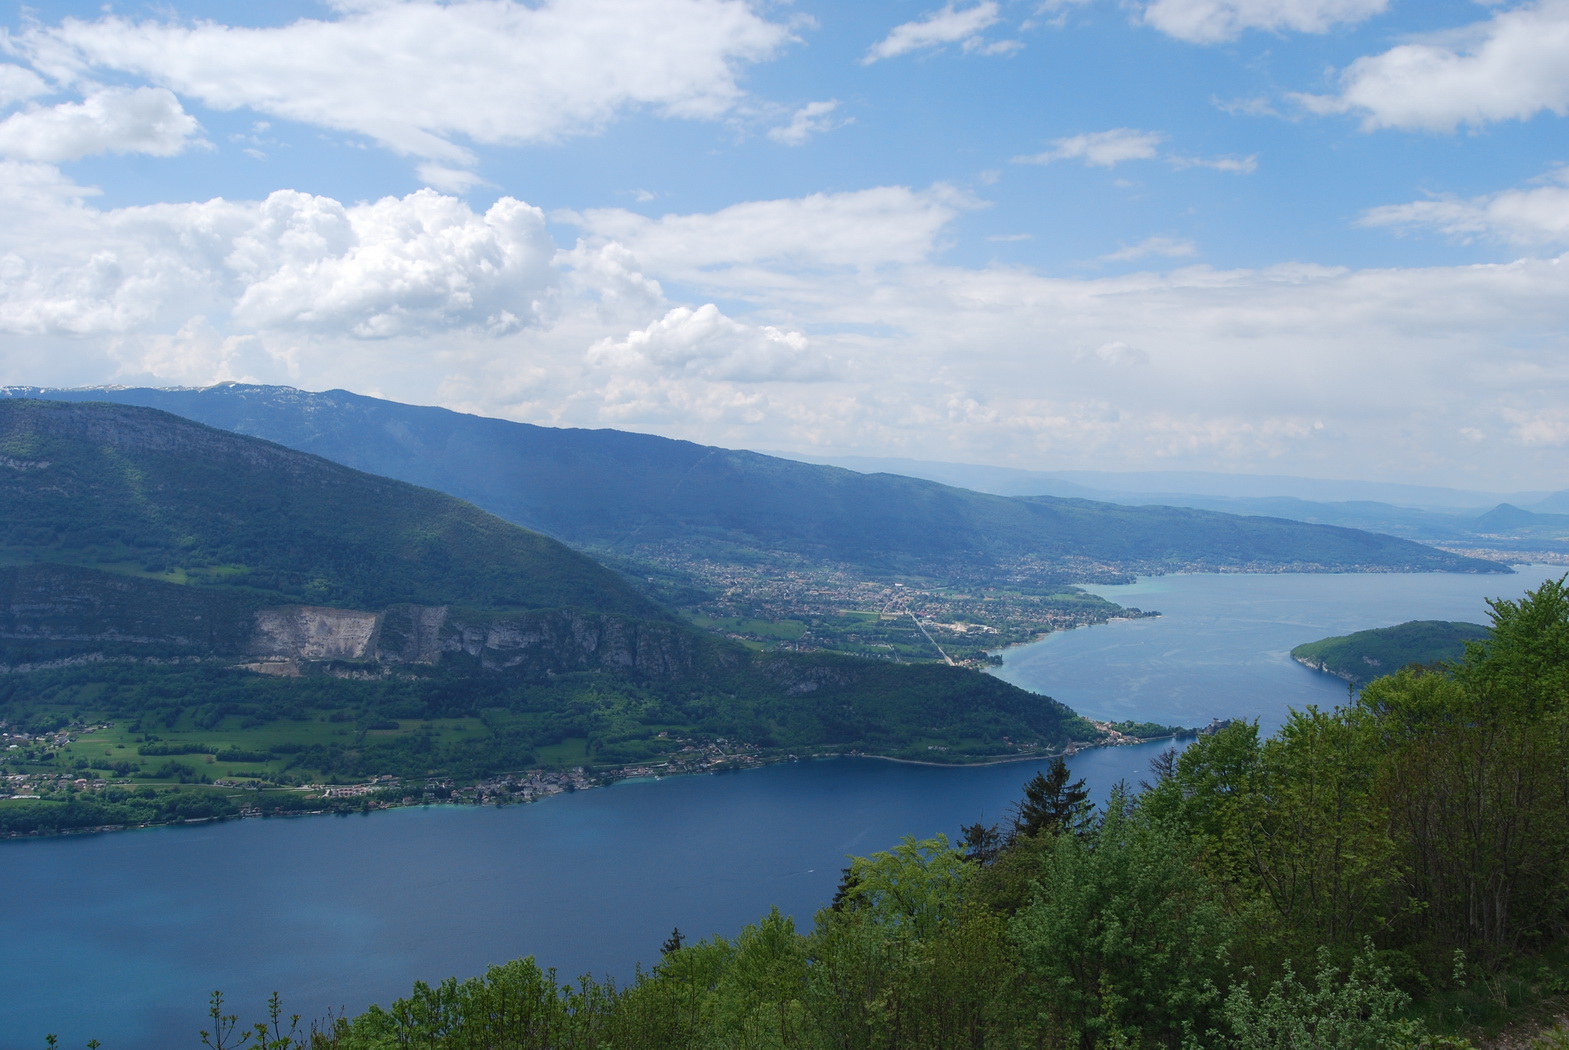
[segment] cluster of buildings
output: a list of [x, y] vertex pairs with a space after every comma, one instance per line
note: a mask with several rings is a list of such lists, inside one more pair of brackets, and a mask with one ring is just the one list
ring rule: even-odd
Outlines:
[[[1049, 631], [1102, 622], [1123, 611], [1087, 596], [1060, 593], [1067, 589], [1045, 578], [1040, 566], [1027, 565], [982, 578], [970, 566], [956, 566], [953, 586], [932, 590], [915, 584], [871, 579], [849, 567], [828, 565], [739, 564], [706, 560], [684, 560], [668, 554], [662, 556], [668, 567], [687, 573], [717, 597], [692, 611], [715, 619], [741, 622], [728, 633], [737, 638], [795, 650], [889, 648], [888, 630], [911, 633], [917, 624], [940, 642], [960, 642], [962, 649], [995, 648], [1028, 640]], [[1117, 566], [1090, 564], [1075, 567], [1087, 579], [1121, 575]], [[791, 621], [808, 626], [799, 638], [776, 628]], [[770, 626], [749, 632], [745, 620], [762, 621]]]

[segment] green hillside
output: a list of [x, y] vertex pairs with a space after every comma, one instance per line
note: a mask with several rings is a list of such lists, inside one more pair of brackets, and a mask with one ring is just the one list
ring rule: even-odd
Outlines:
[[521, 529], [447, 495], [352, 470], [326, 460], [149, 410], [101, 404], [0, 400], [0, 565], [59, 565], [96, 569], [139, 579], [251, 591], [270, 600], [365, 608], [411, 602], [509, 609], [580, 607], [635, 617], [663, 617], [665, 612], [618, 576], [555, 540]]
[[98, 398], [156, 407], [238, 433], [258, 436], [356, 468], [445, 491], [514, 523], [548, 534], [627, 574], [681, 616], [753, 648], [774, 651], [831, 651], [871, 657], [989, 665], [996, 651], [1059, 630], [1153, 611], [1120, 608], [1077, 585], [1127, 582], [1135, 575], [1171, 572], [1386, 571], [1509, 572], [1498, 562], [1466, 558], [1375, 532], [1164, 506], [1128, 506], [1084, 500], [995, 496], [897, 474], [870, 474], [621, 431], [548, 428], [389, 402], [340, 391], [309, 393], [289, 388], [222, 384], [204, 389], [0, 390], [0, 399], [30, 394], [70, 401]]
[[1459, 661], [1464, 655], [1467, 642], [1485, 639], [1490, 629], [1474, 623], [1443, 621], [1411, 621], [1400, 625], [1363, 631], [1303, 644], [1292, 649], [1291, 657], [1305, 665], [1360, 685], [1382, 675], [1391, 674], [1410, 665], [1428, 666]]
[[547, 428], [389, 402], [338, 391], [316, 394], [285, 388], [227, 384], [204, 389], [12, 390], [66, 400], [94, 398], [149, 405], [238, 432], [259, 436], [372, 472], [442, 489], [513, 521], [591, 551], [643, 556], [746, 558], [785, 555], [856, 566], [865, 571], [969, 578], [1030, 576], [1068, 580], [1112, 572], [1187, 570], [1419, 571], [1500, 572], [1508, 569], [1387, 536], [1343, 528], [1163, 507], [1123, 507], [1083, 500], [1000, 497], [893, 474], [870, 474], [619, 431]]
[[0, 730], [17, 741], [0, 752], [0, 768], [17, 794], [40, 793], [40, 801], [0, 801], [0, 834], [237, 813], [241, 806], [299, 807], [301, 785], [362, 782], [374, 778], [476, 782], [538, 769], [582, 768], [590, 778], [642, 763], [675, 772], [750, 764], [788, 755], [853, 751], [952, 762], [1034, 753], [1093, 735], [1093, 728], [1057, 702], [965, 668], [792, 652], [761, 653], [672, 616], [625, 578], [561, 544], [433, 491], [361, 473], [319, 458], [142, 407], [12, 400], [0, 404]]

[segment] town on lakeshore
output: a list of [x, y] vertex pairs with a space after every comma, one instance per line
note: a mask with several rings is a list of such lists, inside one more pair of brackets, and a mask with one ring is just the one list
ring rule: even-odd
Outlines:
[[[218, 819], [361, 812], [430, 804], [503, 805], [527, 803], [632, 779], [740, 771], [772, 762], [831, 757], [880, 757], [855, 750], [785, 753], [730, 739], [696, 740], [660, 735], [672, 749], [666, 761], [618, 766], [577, 766], [493, 774], [465, 783], [447, 775], [408, 779], [382, 773], [353, 783], [283, 783], [260, 776], [229, 775], [198, 779], [201, 789], [236, 800], [231, 807], [198, 816], [167, 815], [146, 821], [60, 827], [0, 828], [0, 837], [14, 838], [41, 834], [103, 832], [173, 823], [200, 823]], [[129, 759], [117, 759], [109, 776], [99, 775], [72, 754], [95, 746], [116, 728], [113, 723], [75, 724], [36, 734], [0, 721], [0, 800], [34, 800], [67, 803], [83, 799], [121, 797], [137, 792], [153, 795], [187, 785], [188, 781], [159, 778], [168, 768], [141, 774]], [[1200, 731], [1147, 724], [1087, 720], [1095, 732], [1090, 739], [1071, 741], [1058, 752], [1034, 742], [1018, 743], [1007, 762], [1074, 754], [1087, 747], [1121, 746], [1195, 735]], [[944, 764], [946, 745], [927, 745], [935, 764]], [[25, 764], [34, 771], [10, 773], [5, 767]], [[1218, 719], [1201, 731], [1214, 732], [1228, 723]], [[200, 755], [215, 766], [223, 751]]]

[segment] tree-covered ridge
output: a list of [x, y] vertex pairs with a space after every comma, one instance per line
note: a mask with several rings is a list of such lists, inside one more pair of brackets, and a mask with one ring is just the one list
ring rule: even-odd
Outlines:
[[[1492, 607], [1492, 632], [1451, 669], [1408, 669], [1376, 681], [1346, 708], [1298, 711], [1269, 739], [1237, 722], [1156, 763], [1153, 782], [1137, 795], [1122, 787], [1095, 813], [1059, 768], [1031, 783], [1009, 827], [966, 830], [967, 852], [938, 837], [852, 861], [836, 899], [806, 931], [775, 911], [731, 939], [667, 940], [662, 957], [624, 987], [587, 978], [563, 983], [529, 959], [492, 969], [481, 978], [416, 986], [410, 997], [354, 1017], [328, 1021], [298, 1039], [315, 1050], [518, 1048], [1008, 1048], [1222, 1050], [1465, 1048], [1509, 1019], [1554, 1018], [1569, 1001], [1569, 590], [1562, 579]], [[215, 1002], [214, 1019], [233, 1037], [239, 1024]], [[1562, 1047], [1569, 1034], [1561, 1028], [1533, 1046]], [[277, 1047], [295, 1045], [279, 1028]]]
[[273, 600], [373, 609], [398, 603], [459, 604], [481, 608], [587, 608], [650, 619], [669, 615], [617, 575], [549, 537], [522, 529], [442, 493], [375, 476], [252, 438], [239, 437], [154, 410], [110, 404], [0, 400], [0, 563], [69, 565], [182, 584], [245, 589]]
[[[1062, 746], [1086, 726], [1062, 705], [971, 670], [801, 653], [762, 653], [679, 620], [623, 576], [562, 545], [439, 493], [372, 476], [254, 438], [223, 432], [151, 409], [120, 405], [0, 400], [0, 669], [0, 723], [107, 723], [124, 749], [176, 734], [183, 744], [222, 741], [202, 759], [147, 762], [73, 746], [0, 753], [0, 765], [36, 784], [72, 773], [109, 789], [226, 780], [277, 790], [377, 776], [481, 779], [530, 769], [578, 766], [606, 770], [643, 762], [689, 764], [682, 748], [718, 739], [733, 741], [752, 759], [848, 749], [955, 762]], [[92, 826], [99, 812], [81, 800], [66, 816], [47, 806], [7, 806], [6, 831]], [[127, 818], [96, 823], [142, 823], [137, 806], [126, 805]], [[247, 804], [232, 797], [218, 808], [227, 814]]]
[[310, 393], [283, 387], [224, 384], [200, 390], [2, 388], [0, 398], [33, 395], [68, 401], [99, 399], [161, 408], [238, 433], [257, 435], [361, 469], [446, 491], [518, 524], [550, 534], [621, 571], [686, 618], [754, 648], [843, 652], [899, 660], [945, 660], [984, 667], [995, 649], [1032, 640], [1045, 631], [1104, 622], [1124, 611], [1074, 585], [1086, 581], [1125, 582], [1133, 575], [1180, 571], [1508, 571], [1498, 563], [1469, 559], [1375, 533], [1161, 507], [1125, 507], [1084, 501], [1011, 499], [891, 474], [868, 474], [639, 434], [542, 427], [378, 400], [341, 391]]
[[1464, 654], [1467, 643], [1485, 638], [1489, 629], [1475, 623], [1427, 620], [1356, 632], [1350, 635], [1331, 637], [1293, 647], [1291, 657], [1305, 665], [1360, 685], [1411, 665], [1427, 666], [1458, 661]]
[[[79, 725], [111, 723], [45, 755], [36, 744], [0, 755], [0, 770], [37, 777], [53, 772], [106, 781], [106, 788], [138, 788], [173, 782], [243, 781], [254, 787], [295, 788], [306, 784], [361, 783], [380, 775], [413, 782], [440, 777], [463, 785], [532, 769], [582, 767], [589, 775], [647, 763], [674, 773], [700, 759], [703, 742], [729, 740], [728, 753], [753, 761], [851, 751], [954, 763], [1063, 747], [1071, 736], [1086, 740], [1095, 730], [1058, 702], [965, 669], [809, 655], [748, 656], [736, 663], [712, 661], [692, 674], [670, 679], [634, 678], [584, 672], [533, 679], [512, 675], [443, 673], [345, 677], [319, 672], [293, 678], [262, 676], [208, 662], [165, 666], [118, 662], [0, 677], [0, 721], [33, 738]], [[12, 803], [0, 802], [0, 832], [30, 829]], [[255, 792], [224, 791], [232, 813], [256, 797]], [[68, 826], [94, 826], [86, 817]]]
[[604, 430], [555, 429], [387, 402], [342, 391], [314, 394], [286, 388], [226, 384], [202, 390], [105, 389], [32, 391], [51, 398], [96, 398], [154, 406], [227, 429], [263, 437], [365, 470], [445, 490], [508, 519], [586, 549], [648, 558], [669, 552], [740, 561], [789, 555], [856, 567], [865, 572], [988, 578], [1084, 579], [1086, 573], [1186, 570], [1420, 571], [1503, 572], [1505, 567], [1374, 533], [1288, 521], [1164, 507], [1125, 507], [1083, 500], [993, 496], [895, 474], [869, 474], [651, 436]]

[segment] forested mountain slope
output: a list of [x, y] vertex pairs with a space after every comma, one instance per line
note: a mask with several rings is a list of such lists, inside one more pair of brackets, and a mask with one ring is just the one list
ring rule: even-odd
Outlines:
[[660, 618], [668, 615], [616, 574], [549, 537], [521, 529], [445, 494], [353, 470], [324, 459], [146, 409], [117, 405], [5, 400], [0, 407], [0, 550], [14, 564], [65, 564], [115, 572], [133, 579], [156, 579], [244, 589], [282, 601], [377, 607], [409, 602], [509, 609], [577, 607], [628, 616]]
[[1172, 508], [1118, 506], [1082, 500], [1002, 498], [893, 474], [867, 474], [645, 435], [606, 430], [554, 429], [404, 405], [338, 391], [316, 394], [285, 388], [227, 384], [205, 389], [10, 390], [11, 394], [67, 399], [101, 399], [155, 406], [219, 427], [252, 434], [372, 472], [442, 489], [506, 518], [585, 549], [628, 554], [677, 549], [724, 558], [749, 552], [784, 553], [886, 573], [1074, 576], [1096, 566], [1136, 571], [1171, 569], [1282, 569], [1353, 571], [1503, 571], [1493, 563], [1460, 557], [1395, 538], [1348, 529]]
[[[0, 720], [38, 734], [107, 719], [126, 755], [98, 746], [72, 756], [84, 772], [159, 779], [242, 775], [270, 785], [383, 775], [484, 775], [541, 764], [610, 765], [662, 759], [722, 737], [761, 758], [773, 750], [865, 750], [958, 760], [1058, 746], [1089, 728], [1061, 704], [968, 669], [797, 653], [761, 653], [680, 620], [624, 577], [560, 543], [437, 492], [366, 474], [304, 453], [134, 405], [0, 400]], [[33, 746], [15, 759], [28, 775], [47, 773], [57, 748]], [[211, 754], [212, 771], [170, 764], [161, 755]], [[245, 756], [220, 765], [217, 753]]]

